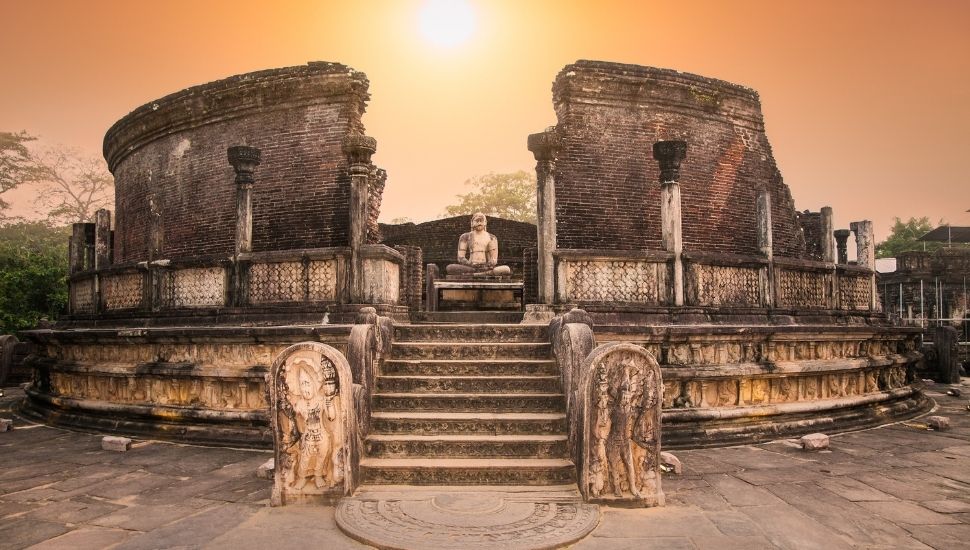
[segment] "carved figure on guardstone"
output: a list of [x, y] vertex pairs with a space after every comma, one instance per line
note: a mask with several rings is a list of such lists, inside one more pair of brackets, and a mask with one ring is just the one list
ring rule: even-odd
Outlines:
[[660, 411], [663, 399], [663, 386], [659, 366], [653, 356], [641, 347], [632, 344], [612, 343], [598, 347], [587, 358], [583, 366], [583, 400], [585, 412], [583, 450], [585, 471], [581, 472], [581, 491], [588, 500], [632, 502], [648, 506], [663, 504], [664, 499], [660, 484], [659, 466], [660, 440]]
[[270, 402], [276, 457], [272, 503], [276, 505], [312, 500], [330, 502], [352, 490], [352, 473], [348, 467], [352, 435], [355, 428], [352, 401], [353, 386], [349, 366], [341, 354], [332, 347], [318, 343], [308, 342], [290, 346], [277, 357], [271, 370]]
[[479, 212], [473, 215], [470, 222], [471, 230], [461, 235], [459, 239], [457, 256], [458, 264], [448, 264], [446, 270], [449, 275], [461, 275], [484, 276], [490, 275], [507, 276], [511, 274], [511, 269], [504, 265], [498, 265], [499, 245], [497, 237], [486, 231], [487, 220], [485, 215]]

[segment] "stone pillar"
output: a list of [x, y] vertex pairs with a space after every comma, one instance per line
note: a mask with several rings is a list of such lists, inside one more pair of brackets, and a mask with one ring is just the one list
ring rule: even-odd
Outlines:
[[767, 268], [762, 271], [761, 280], [761, 286], [762, 304], [766, 307], [773, 307], [773, 279], [774, 275], [773, 264], [773, 232], [770, 191], [765, 186], [759, 190], [756, 200], [757, 232], [759, 250], [768, 262]]
[[826, 206], [821, 208], [820, 215], [820, 237], [821, 241], [820, 245], [820, 249], [822, 253], [822, 260], [827, 263], [835, 263], [836, 258], [833, 244], [833, 212], [831, 207]]
[[871, 278], [870, 305], [870, 310], [875, 310], [877, 299], [875, 276], [875, 245], [872, 221], [866, 220], [850, 223], [850, 230], [855, 233], [857, 249], [857, 264], [873, 271]]
[[837, 262], [840, 264], [848, 264], [847, 249], [847, 240], [850, 234], [850, 230], [845, 229], [834, 230], [833, 234], [836, 241], [837, 251]]
[[555, 273], [554, 252], [556, 248], [556, 211], [554, 171], [556, 158], [559, 148], [559, 141], [554, 129], [550, 128], [544, 132], [528, 135], [528, 147], [536, 159], [537, 189], [537, 245], [538, 251], [537, 266], [538, 276], [537, 301], [541, 304], [551, 304], [555, 298]]
[[358, 134], [353, 134], [346, 137], [343, 143], [343, 150], [349, 163], [350, 189], [349, 226], [348, 234], [351, 253], [350, 278], [350, 299], [352, 303], [363, 303], [364, 293], [362, 248], [366, 241], [366, 232], [368, 216], [369, 183], [371, 168], [371, 157], [376, 150], [376, 139]]
[[235, 253], [237, 258], [242, 253], [249, 253], [252, 249], [252, 224], [253, 220], [252, 205], [252, 188], [255, 181], [254, 176], [255, 167], [259, 165], [261, 160], [261, 152], [258, 148], [246, 146], [232, 146], [227, 149], [228, 162], [232, 165], [235, 172], [235, 182], [237, 187], [236, 200], [237, 211], [236, 218]]
[[82, 223], [74, 223], [72, 226], [72, 235], [69, 241], [69, 272], [72, 274], [85, 270], [85, 256], [86, 248], [85, 235], [86, 231], [85, 226], [88, 224]]
[[94, 269], [102, 269], [110, 266], [112, 254], [111, 245], [111, 216], [110, 211], [102, 208], [95, 212]]
[[684, 281], [682, 257], [683, 250], [680, 187], [679, 182], [679, 171], [681, 162], [686, 158], [687, 145], [686, 141], [658, 141], [653, 146], [653, 156], [658, 162], [660, 167], [662, 239], [665, 250], [674, 254], [674, 271], [673, 275], [674, 295], [674, 305], [679, 306], [684, 305]]

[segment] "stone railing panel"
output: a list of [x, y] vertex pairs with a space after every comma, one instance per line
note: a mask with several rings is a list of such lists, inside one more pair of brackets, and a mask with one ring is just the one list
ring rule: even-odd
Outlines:
[[381, 258], [365, 258], [363, 263], [364, 267], [364, 296], [366, 303], [385, 304], [397, 304], [400, 296], [400, 267], [398, 263]]
[[778, 307], [785, 308], [832, 309], [832, 273], [818, 270], [801, 270], [786, 268], [776, 269], [776, 278]]
[[304, 264], [299, 261], [287, 261], [289, 262], [252, 263], [249, 268], [249, 301], [253, 304], [260, 304], [282, 302], [301, 302], [304, 298]]
[[842, 309], [855, 310], [869, 310], [871, 306], [871, 292], [872, 286], [871, 279], [871, 275], [852, 275], [844, 273], [839, 276], [838, 290], [839, 294], [839, 304]]
[[668, 300], [668, 263], [639, 259], [611, 258], [571, 258], [559, 260], [560, 302], [617, 302], [650, 305], [664, 305]]
[[198, 308], [221, 307], [226, 306], [226, 273], [223, 267], [198, 267], [173, 270], [163, 273], [160, 292], [160, 307], [165, 308]]
[[691, 305], [706, 306], [735, 306], [758, 307], [763, 304], [762, 292], [764, 275], [761, 268], [753, 267], [709, 265], [694, 263], [688, 263], [685, 275], [687, 280], [685, 286], [687, 303]]
[[335, 301], [337, 298], [337, 259], [329, 259], [327, 260], [314, 260], [309, 262], [308, 270], [308, 299], [311, 301]]
[[144, 291], [145, 275], [139, 271], [113, 274], [100, 274], [100, 282], [101, 298], [104, 310], [109, 311], [135, 309], [142, 307], [144, 300]]
[[96, 312], [96, 308], [95, 277], [91, 276], [86, 278], [73, 280], [69, 284], [69, 289], [70, 309], [73, 314], [92, 314]]

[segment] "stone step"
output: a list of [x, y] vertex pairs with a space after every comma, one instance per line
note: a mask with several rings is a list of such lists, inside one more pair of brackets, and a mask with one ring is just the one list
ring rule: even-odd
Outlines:
[[559, 370], [556, 361], [548, 359], [502, 359], [480, 360], [443, 360], [411, 359], [407, 360], [389, 359], [384, 362], [383, 369], [386, 374], [393, 375], [440, 376], [503, 376], [518, 375], [537, 376], [541, 375], [558, 376]]
[[395, 326], [395, 341], [475, 342], [532, 342], [539, 343], [548, 341], [548, 327], [544, 325], [498, 324], [412, 324]]
[[565, 406], [564, 396], [560, 393], [539, 393], [527, 394], [523, 393], [503, 394], [460, 393], [375, 393], [373, 397], [373, 411], [441, 411], [466, 412], [562, 412]]
[[503, 459], [499, 458], [481, 459], [393, 458], [368, 458], [360, 460], [360, 479], [362, 483], [377, 484], [418, 485], [560, 485], [576, 483], [576, 466], [568, 459]]
[[560, 381], [558, 376], [408, 376], [378, 376], [377, 381], [377, 391], [387, 393], [551, 393], [560, 392]]
[[565, 458], [567, 454], [567, 435], [425, 435], [401, 434], [371, 434], [365, 441], [366, 455], [377, 458], [410, 458], [423, 457], [446, 458], [495, 458], [504, 457]]
[[543, 434], [554, 435], [567, 433], [566, 416], [563, 412], [547, 413], [535, 412], [531, 413], [513, 412], [500, 413], [496, 412], [424, 412], [404, 411], [390, 412], [372, 412], [371, 423], [373, 433], [428, 435], [463, 434], [486, 434], [503, 435]]
[[394, 342], [389, 358], [393, 360], [412, 359], [551, 359], [551, 343], [474, 343], [470, 342], [454, 343], [420, 342]]
[[523, 317], [523, 312], [491, 311], [438, 311], [434, 312], [412, 312], [410, 316], [413, 323], [444, 324], [490, 324], [503, 323], [507, 324], [520, 323]]

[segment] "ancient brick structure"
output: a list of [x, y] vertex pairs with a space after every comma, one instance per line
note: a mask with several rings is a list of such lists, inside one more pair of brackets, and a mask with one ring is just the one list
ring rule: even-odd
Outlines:
[[[231, 166], [226, 162], [226, 147], [244, 143], [263, 151], [258, 183], [253, 189], [253, 252], [340, 246], [348, 246], [348, 162], [341, 148], [346, 135], [365, 133], [361, 120], [369, 96], [367, 76], [341, 64], [312, 63], [303, 66], [250, 73], [183, 90], [142, 106], [116, 123], [105, 135], [104, 153], [117, 185], [115, 263], [208, 256], [228, 256], [232, 253], [236, 211], [229, 198], [235, 195]], [[374, 169], [375, 188], [370, 198], [374, 222], [386, 174]]]
[[792, 199], [776, 165], [765, 133], [759, 98], [755, 91], [727, 82], [669, 70], [594, 61], [579, 61], [562, 69], [553, 86], [553, 99], [558, 120], [556, 131], [562, 142], [555, 170], [558, 249], [659, 249], [661, 236], [659, 221], [660, 188], [654, 184], [659, 170], [648, 154], [654, 142], [672, 138], [690, 143], [690, 161], [682, 168], [684, 249], [737, 253], [757, 252], [755, 202], [757, 190], [764, 185], [771, 194], [775, 254], [799, 259], [805, 252], [798, 231]]

